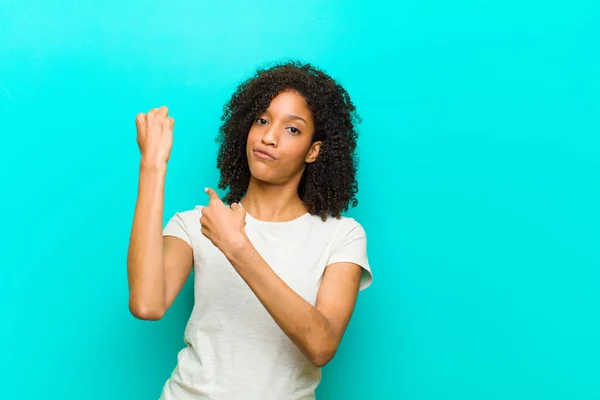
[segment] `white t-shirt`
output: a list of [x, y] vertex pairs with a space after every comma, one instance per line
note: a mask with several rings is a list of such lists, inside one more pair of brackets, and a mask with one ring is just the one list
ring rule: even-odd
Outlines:
[[[178, 363], [163, 389], [161, 400], [307, 400], [316, 398], [314, 392], [321, 378], [320, 368], [313, 366], [281, 329], [223, 254], [201, 232], [200, 221], [202, 206], [197, 206], [192, 210], [176, 213], [164, 228], [164, 235], [179, 237], [193, 248], [195, 303], [184, 334], [185, 347], [178, 353]], [[351, 262], [363, 267], [360, 289], [364, 289], [370, 285], [372, 277], [367, 258], [365, 233], [361, 225], [352, 218], [330, 218], [324, 223], [319, 216], [307, 214], [288, 222], [263, 222], [246, 214], [246, 233], [250, 241], [270, 267], [297, 293], [314, 306], [318, 290], [326, 266], [336, 262]]]

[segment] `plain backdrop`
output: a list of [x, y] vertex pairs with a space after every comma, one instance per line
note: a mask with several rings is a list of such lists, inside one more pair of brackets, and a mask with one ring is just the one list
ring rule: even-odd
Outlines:
[[127, 307], [126, 251], [136, 197], [139, 154], [135, 139], [135, 114], [167, 104], [176, 120], [174, 145], [166, 184], [165, 217], [207, 202], [202, 188], [218, 184], [215, 138], [223, 105], [239, 83], [263, 64], [291, 58], [316, 64], [345, 85], [363, 118], [359, 138], [360, 178], [359, 206], [348, 214], [361, 222], [367, 232], [374, 284], [361, 294], [352, 320], [335, 360], [324, 368], [318, 399], [487, 400], [591, 400], [600, 398], [600, 158], [600, 4], [593, 0], [553, 1], [433, 0], [417, 2], [377, 1], [79, 1], [0, 0], [0, 201], [2, 220], [0, 294], [0, 397], [4, 399], [157, 399], [183, 345], [183, 330], [193, 303], [191, 279], [164, 320], [149, 323], [132, 318]]

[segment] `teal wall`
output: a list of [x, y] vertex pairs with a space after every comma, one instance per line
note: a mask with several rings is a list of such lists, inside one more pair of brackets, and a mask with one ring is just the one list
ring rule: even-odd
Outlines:
[[0, 363], [0, 397], [8, 399], [154, 399], [173, 368], [193, 299], [190, 281], [162, 322], [134, 320], [127, 308], [126, 252], [136, 193], [138, 155], [134, 121], [136, 113], [167, 104], [176, 120], [175, 142], [166, 185], [166, 217], [205, 201], [204, 186], [217, 184], [215, 136], [222, 106], [239, 81], [264, 62], [292, 57], [318, 64], [346, 85], [365, 120], [361, 127], [360, 206], [350, 213], [363, 223], [369, 238], [369, 253], [375, 275], [374, 285], [361, 294], [355, 314], [336, 359], [325, 368], [319, 399], [488, 400], [591, 400], [600, 398], [600, 4], [595, 1], [428, 1], [424, 2], [310, 1], [163, 1], [157, 2], [4, 0], [0, 2], [0, 168], [2, 231]]

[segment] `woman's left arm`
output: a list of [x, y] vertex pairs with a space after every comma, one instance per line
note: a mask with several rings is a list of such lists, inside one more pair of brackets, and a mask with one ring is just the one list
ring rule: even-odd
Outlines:
[[332, 359], [337, 350], [355, 307], [362, 272], [362, 268], [356, 264], [341, 262], [329, 265], [325, 270], [317, 297], [316, 306], [312, 306], [292, 289], [280, 278], [260, 255], [248, 239], [244, 231], [245, 212], [241, 206], [234, 204], [231, 208], [222, 203], [214, 191], [208, 188], [207, 192], [212, 200], [209, 206], [203, 208], [202, 225], [202, 233], [220, 249], [283, 331], [311, 362], [318, 367], [325, 365]]
[[332, 264], [326, 268], [317, 297], [316, 307], [310, 304], [294, 291], [277, 275], [249, 242], [235, 251], [225, 254], [236, 270], [248, 285], [284, 332], [309, 359], [316, 366], [321, 367], [330, 361], [336, 352], [355, 306], [361, 274], [361, 268], [355, 264], [341, 263]]

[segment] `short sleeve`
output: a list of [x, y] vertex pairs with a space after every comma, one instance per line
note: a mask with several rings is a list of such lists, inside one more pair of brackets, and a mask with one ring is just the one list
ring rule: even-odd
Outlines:
[[363, 270], [359, 289], [363, 290], [370, 286], [372, 282], [372, 274], [367, 255], [367, 242], [365, 230], [359, 223], [352, 219], [349, 219], [350, 223], [343, 229], [339, 233], [339, 238], [336, 243], [328, 260], [327, 265], [340, 262], [349, 262], [359, 265]]
[[171, 217], [163, 230], [163, 236], [171, 236], [179, 238], [185, 241], [188, 245], [192, 246], [192, 242], [190, 233], [186, 225], [181, 213], [177, 213]]

